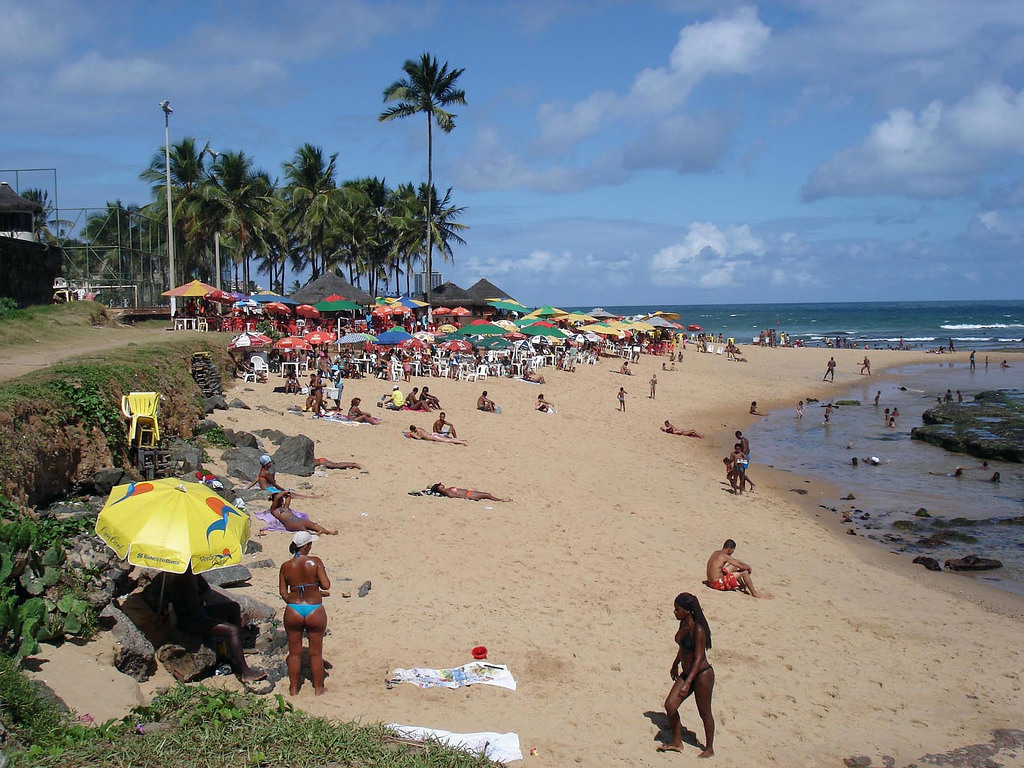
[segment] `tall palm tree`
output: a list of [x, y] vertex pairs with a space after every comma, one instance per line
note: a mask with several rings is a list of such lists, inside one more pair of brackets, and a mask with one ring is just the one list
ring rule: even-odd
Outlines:
[[391, 195], [388, 206], [391, 217], [391, 229], [393, 234], [391, 242], [392, 258], [405, 263], [406, 293], [411, 294], [410, 281], [416, 262], [424, 256], [424, 249], [426, 222], [426, 211], [412, 183], [405, 183], [396, 188]]
[[463, 246], [467, 243], [458, 233], [467, 230], [468, 226], [454, 221], [465, 212], [466, 207], [457, 207], [451, 203], [452, 188], [448, 188], [442, 200], [437, 200], [437, 190], [422, 184], [418, 193], [422, 206], [433, 213], [429, 219], [428, 231], [432, 236], [445, 262], [454, 261], [451, 245], [453, 242]]
[[286, 185], [281, 189], [286, 208], [283, 223], [289, 233], [305, 246], [304, 260], [312, 267], [312, 279], [327, 271], [327, 241], [330, 237], [336, 207], [339, 202], [335, 182], [337, 152], [325, 160], [322, 149], [307, 143], [297, 149], [291, 161], [284, 163]]
[[[466, 105], [465, 92], [457, 87], [457, 81], [465, 69], [454, 69], [449, 71], [447, 62], [439, 66], [436, 58], [425, 52], [419, 61], [407, 60], [402, 67], [407, 77], [393, 83], [384, 90], [383, 95], [385, 103], [397, 102], [379, 115], [380, 122], [422, 114], [427, 115], [428, 151], [428, 188], [433, 188], [432, 171], [432, 135], [434, 122], [443, 133], [450, 133], [455, 127], [454, 114], [445, 109], [451, 105], [458, 104]], [[432, 276], [432, 230], [427, 227], [426, 268], [427, 273], [426, 296], [429, 305]], [[432, 212], [428, 207], [427, 221], [432, 221]], [[428, 206], [432, 203], [428, 197]]]

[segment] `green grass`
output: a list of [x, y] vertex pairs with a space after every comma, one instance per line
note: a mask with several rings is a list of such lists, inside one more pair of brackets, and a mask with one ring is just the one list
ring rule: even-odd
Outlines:
[[22, 309], [11, 309], [0, 313], [0, 348], [23, 345], [36, 341], [67, 340], [71, 336], [87, 331], [96, 325], [105, 325], [109, 324], [104, 307], [96, 302], [84, 301], [64, 304], [34, 306]]
[[335, 766], [394, 768], [481, 768], [495, 765], [485, 758], [435, 744], [413, 747], [395, 738], [383, 727], [334, 722], [298, 711], [281, 696], [269, 698], [180, 685], [159, 695], [150, 706], [142, 707], [123, 720], [86, 728], [43, 707], [38, 734], [35, 726], [18, 731], [22, 749], [11, 755], [13, 766], [28, 765], [58, 768], [120, 768], [124, 766], [159, 766], [163, 768], [206, 768], [210, 766], [315, 768]]

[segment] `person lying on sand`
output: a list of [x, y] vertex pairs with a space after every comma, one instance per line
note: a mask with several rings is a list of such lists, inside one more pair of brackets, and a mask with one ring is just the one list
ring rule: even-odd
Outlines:
[[541, 384], [545, 384], [545, 378], [533, 370], [525, 370], [521, 377], [524, 381]]
[[475, 501], [482, 500], [490, 500], [500, 502], [512, 502], [511, 498], [505, 499], [497, 497], [487, 492], [472, 490], [465, 488], [458, 488], [454, 486], [446, 486], [441, 483], [437, 483], [430, 487], [431, 492], [437, 495], [442, 495], [452, 498], [466, 499]]
[[676, 427], [666, 420], [661, 430], [667, 434], [678, 435], [694, 438], [702, 438], [704, 436], [691, 429], [681, 429]]
[[733, 539], [727, 539], [720, 550], [714, 552], [710, 557], [706, 565], [707, 584], [710, 588], [720, 591], [739, 591], [744, 592], [755, 598], [760, 596], [754, 587], [751, 576], [752, 567], [733, 557], [737, 545]]
[[360, 464], [353, 462], [336, 462], [322, 457], [320, 458], [314, 458], [313, 463], [315, 467], [322, 467], [326, 469], [339, 469], [343, 470], [354, 469], [360, 470], [363, 468]]
[[421, 428], [414, 425], [410, 425], [409, 430], [404, 434], [409, 438], [428, 441], [439, 442], [461, 445], [469, 445], [466, 440], [429, 432]]

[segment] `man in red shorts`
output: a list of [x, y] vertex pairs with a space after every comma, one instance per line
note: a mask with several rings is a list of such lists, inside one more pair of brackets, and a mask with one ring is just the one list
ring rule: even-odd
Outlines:
[[742, 591], [753, 597], [759, 597], [754, 587], [751, 576], [752, 567], [732, 557], [737, 546], [735, 540], [727, 539], [722, 548], [711, 555], [707, 563], [707, 585], [713, 589], [720, 591]]

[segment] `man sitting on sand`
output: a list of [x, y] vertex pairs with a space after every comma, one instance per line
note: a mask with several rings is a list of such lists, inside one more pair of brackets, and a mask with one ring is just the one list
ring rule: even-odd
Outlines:
[[378, 407], [384, 407], [393, 410], [401, 410], [405, 404], [405, 397], [401, 390], [399, 385], [395, 384], [390, 394], [383, 395], [378, 403]]
[[737, 545], [733, 539], [727, 539], [720, 550], [713, 553], [708, 560], [706, 569], [707, 585], [713, 589], [720, 591], [742, 591], [755, 598], [759, 596], [754, 587], [751, 576], [752, 567], [732, 557]]
[[700, 434], [693, 430], [687, 429], [681, 429], [674, 427], [667, 419], [660, 431], [674, 435], [680, 435], [695, 438], [703, 438], [703, 435]]
[[500, 409], [496, 406], [494, 401], [489, 398], [487, 391], [483, 391], [481, 395], [478, 398], [476, 406], [478, 410], [486, 412], [500, 413]]
[[629, 362], [625, 360], [620, 368], [619, 373], [625, 375], [632, 375], [632, 371], [629, 368]]
[[438, 434], [449, 437], [456, 438], [458, 437], [455, 427], [451, 423], [447, 421], [445, 412], [440, 412], [437, 419], [434, 423], [432, 428], [432, 432]]

